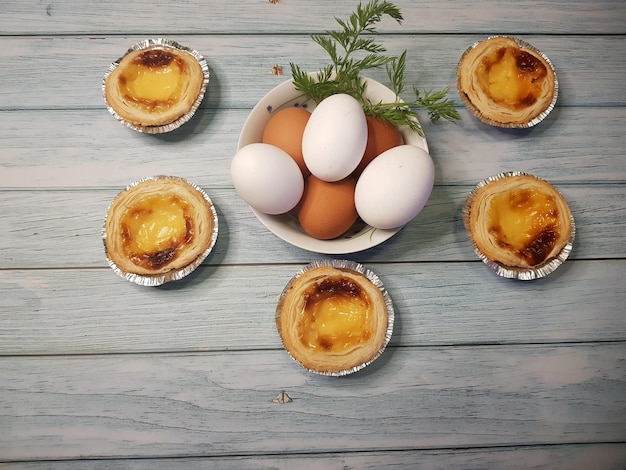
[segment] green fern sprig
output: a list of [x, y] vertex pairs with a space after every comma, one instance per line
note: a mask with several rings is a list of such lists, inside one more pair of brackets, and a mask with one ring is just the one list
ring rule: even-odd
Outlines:
[[[406, 125], [423, 136], [418, 120], [418, 109], [425, 109], [432, 121], [444, 120], [457, 121], [460, 117], [453, 101], [447, 98], [449, 90], [421, 92], [414, 87], [414, 100], [402, 101], [401, 96], [404, 92], [404, 76], [406, 65], [406, 50], [400, 56], [386, 55], [385, 47], [373, 39], [378, 33], [375, 26], [385, 16], [389, 16], [401, 25], [403, 19], [400, 9], [391, 2], [378, 0], [372, 0], [365, 5], [360, 3], [347, 21], [335, 18], [341, 29], [337, 31], [329, 31], [324, 35], [311, 35], [312, 40], [322, 47], [330, 57], [331, 63], [312, 76], [306, 73], [294, 63], [290, 63], [293, 81], [296, 89], [302, 92], [310, 99], [318, 103], [333, 94], [345, 93], [360, 101], [366, 114], [376, 116], [388, 121], [395, 125]], [[391, 103], [372, 103], [365, 97], [366, 85], [362, 78], [362, 71], [385, 66], [393, 90], [399, 101]]]

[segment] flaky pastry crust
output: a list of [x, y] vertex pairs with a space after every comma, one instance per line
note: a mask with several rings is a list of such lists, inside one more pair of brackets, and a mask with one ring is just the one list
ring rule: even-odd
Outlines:
[[572, 214], [563, 196], [550, 183], [531, 175], [521, 174], [497, 179], [477, 188], [468, 201], [466, 224], [467, 231], [475, 246], [483, 256], [504, 266], [519, 268], [534, 268], [544, 264], [557, 257], [570, 240], [572, 233]]
[[[107, 103], [121, 119], [134, 125], [147, 127], [152, 126], [162, 126], [173, 122], [190, 111], [201, 92], [204, 80], [204, 74], [201, 66], [196, 58], [186, 51], [159, 45], [147, 49], [135, 50], [127, 53], [105, 79], [104, 88], [104, 95]], [[140, 74], [158, 74], [165, 70], [171, 74], [175, 74], [179, 78], [172, 88], [171, 93], [164, 93], [164, 97], [153, 99], [147, 96], [139, 90], [135, 90], [131, 85], [132, 80]]]
[[[348, 372], [352, 369], [360, 367], [370, 362], [378, 356], [384, 347], [389, 323], [389, 318], [385, 300], [380, 290], [364, 275], [355, 271], [327, 266], [321, 266], [305, 272], [293, 279], [284, 292], [277, 308], [276, 322], [278, 330], [284, 345], [290, 355], [306, 369], [320, 373], [334, 374]], [[310, 304], [318, 292], [343, 291], [348, 296], [353, 296], [358, 305], [367, 305], [368, 312], [366, 322], [358, 329], [350, 330], [350, 336], [359, 338], [347, 347], [341, 346], [335, 350], [333, 338], [324, 337], [321, 332], [316, 338], [317, 331], [302, 331], [315, 322]]]
[[521, 42], [509, 37], [495, 36], [480, 42], [468, 49], [460, 59], [457, 69], [457, 86], [461, 98], [470, 111], [480, 119], [489, 124], [504, 127], [522, 127], [532, 125], [537, 118], [551, 109], [557, 92], [556, 77], [552, 66], [544, 56], [529, 45], [524, 47]]
[[[131, 273], [141, 275], [157, 275], [184, 268], [193, 262], [211, 246], [216, 228], [211, 204], [200, 191], [182, 178], [162, 177], [163, 178], [148, 179], [130, 186], [117, 195], [109, 207], [105, 221], [103, 239], [107, 256], [122, 273]], [[133, 212], [142, 213], [150, 210], [150, 205], [153, 200], [175, 205], [184, 217], [184, 233], [163, 242], [158, 250], [145, 252], [137, 249], [132, 242], [142, 235], [133, 231], [126, 222]], [[164, 226], [159, 228], [168, 229]]]

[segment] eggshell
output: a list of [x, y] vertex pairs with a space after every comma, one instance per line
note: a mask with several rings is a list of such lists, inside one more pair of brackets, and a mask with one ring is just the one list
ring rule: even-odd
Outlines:
[[262, 137], [262, 142], [273, 145], [280, 148], [286, 152], [295, 160], [304, 176], [306, 178], [310, 173], [305, 164], [302, 151], [302, 141], [305, 127], [309, 120], [311, 112], [301, 107], [292, 106], [278, 110], [272, 116], [265, 126]]
[[330, 182], [338, 181], [350, 175], [359, 163], [363, 155], [367, 142], [367, 124], [364, 112], [359, 102], [354, 98], [346, 94], [335, 94], [321, 101], [313, 111], [304, 131], [302, 145], [303, 155], [306, 165], [313, 175], [322, 180]]
[[390, 149], [375, 158], [365, 169], [358, 180], [355, 191], [355, 203], [359, 216], [368, 224], [376, 228], [387, 229], [397, 228], [409, 222], [421, 211], [429, 198], [433, 187], [435, 174], [433, 162], [428, 152], [418, 147], [411, 145], [402, 145]]
[[325, 240], [336, 238], [345, 233], [356, 221], [358, 217], [354, 201], [354, 193], [356, 185], [356, 179], [351, 176], [336, 182], [326, 182], [312, 175], [307, 178], [304, 193], [299, 206], [298, 219], [302, 228], [306, 233], [315, 238]]
[[236, 153], [231, 162], [231, 177], [236, 190], [242, 199], [254, 209], [267, 214], [279, 214], [287, 212], [297, 205], [302, 195], [304, 188], [304, 178], [296, 162], [283, 150], [275, 146], [263, 143], [253, 143], [243, 147]]
[[375, 158], [391, 148], [404, 144], [404, 140], [402, 135], [396, 126], [378, 117], [370, 116], [366, 116], [368, 132], [367, 144], [362, 158], [355, 171], [355, 175], [360, 175], [368, 164]]

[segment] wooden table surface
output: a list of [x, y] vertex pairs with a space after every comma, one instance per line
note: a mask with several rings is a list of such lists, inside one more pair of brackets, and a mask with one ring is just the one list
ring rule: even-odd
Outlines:
[[[626, 3], [622, 0], [540, 0], [397, 1], [405, 19], [401, 26], [386, 18], [379, 26], [380, 38], [392, 54], [408, 51], [406, 82], [424, 90], [449, 87], [463, 119], [459, 124], [422, 122], [436, 169], [435, 189], [424, 211], [393, 238], [373, 249], [344, 256], [374, 270], [389, 289], [396, 311], [396, 326], [385, 354], [363, 371], [340, 379], [305, 372], [283, 349], [274, 324], [275, 301], [286, 283], [306, 263], [332, 257], [293, 247], [266, 230], [235, 192], [228, 172], [242, 125], [257, 100], [290, 77], [290, 61], [311, 72], [328, 63], [327, 55], [309, 36], [336, 28], [334, 17], [347, 18], [357, 5], [354, 0], [127, 1], [13, 0], [0, 3], [0, 461], [2, 469], [332, 468], [535, 468], [626, 469]], [[107, 207], [118, 192], [132, 181], [158, 174], [182, 176], [204, 188], [217, 207], [221, 231], [213, 253], [192, 276], [159, 288], [141, 287], [121, 279], [106, 264], [100, 233]], [[577, 237], [570, 259], [551, 276], [532, 282], [502, 280], [475, 257], [460, 218], [463, 201], [478, 181], [505, 170], [527, 171], [550, 181], [565, 195], [577, 222]], [[207, 60], [211, 75], [206, 97], [192, 121], [171, 134], [145, 135], [126, 128], [108, 114], [100, 85], [108, 65], [141, 39], [167, 37], [198, 50]], [[455, 84], [456, 63], [469, 44], [493, 34], [511, 34], [529, 42], [551, 57], [560, 84], [558, 105], [545, 121], [528, 131], [501, 130], [481, 124], [461, 106]], [[367, 74], [385, 84], [384, 70]], [[293, 400], [282, 405], [277, 398], [283, 390]]]

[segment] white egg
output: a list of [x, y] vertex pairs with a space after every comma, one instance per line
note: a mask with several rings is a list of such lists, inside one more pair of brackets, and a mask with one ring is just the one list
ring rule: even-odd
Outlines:
[[381, 229], [390, 229], [399, 227], [409, 222], [421, 211], [429, 198], [434, 184], [435, 171], [433, 162], [428, 152], [418, 147], [411, 145], [402, 145], [390, 149], [382, 153], [371, 162], [364, 170], [357, 183], [355, 193], [355, 202], [358, 214], [370, 226]]
[[368, 134], [366, 118], [360, 103], [354, 98], [346, 94], [335, 94], [321, 101], [313, 111], [304, 131], [302, 142], [303, 157], [306, 165], [313, 175], [322, 180], [329, 182], [338, 181], [348, 176], [358, 165], [362, 158], [366, 147]]
[[231, 177], [236, 190], [242, 199], [254, 209], [267, 214], [279, 214], [287, 212], [295, 207], [303, 194], [304, 186], [304, 178], [296, 162], [283, 150], [273, 145], [261, 143], [253, 143], [243, 147], [236, 153], [231, 162]]

